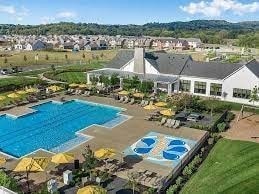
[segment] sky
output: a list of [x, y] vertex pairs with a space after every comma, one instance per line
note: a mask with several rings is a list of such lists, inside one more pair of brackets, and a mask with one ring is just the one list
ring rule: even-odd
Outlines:
[[226, 20], [231, 22], [248, 21], [259, 21], [259, 0], [0, 0], [0, 24], [30, 24], [34, 25], [39, 24], [55, 23], [60, 21], [89, 23], [110, 24], [143, 24], [151, 22], [159, 22], [161, 23], [177, 21], [187, 21], [199, 19], [215, 19]]

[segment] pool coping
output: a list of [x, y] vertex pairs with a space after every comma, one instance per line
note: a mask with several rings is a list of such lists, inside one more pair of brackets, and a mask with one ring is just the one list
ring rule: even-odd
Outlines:
[[[87, 135], [82, 132], [86, 131], [89, 127], [90, 128], [95, 126], [100, 127], [107, 129], [112, 129], [125, 122], [134, 117], [129, 115], [124, 114], [120, 113], [126, 111], [127, 109], [125, 108], [109, 105], [98, 103], [93, 102], [84, 100], [76, 99], [72, 99], [64, 102], [59, 101], [55, 100], [51, 100], [43, 102], [40, 102], [31, 106], [26, 107], [29, 108], [33, 110], [32, 112], [19, 115], [20, 116], [16, 116], [11, 114], [6, 113], [0, 114], [0, 118], [2, 116], [12, 117], [11, 118], [17, 119], [17, 118], [32, 114], [38, 111], [32, 108], [37, 106], [51, 102], [59, 104], [62, 104], [67, 103], [72, 101], [76, 101], [87, 104], [91, 104], [97, 106], [107, 107], [112, 108], [118, 110], [119, 108], [120, 112], [116, 114], [119, 115], [127, 117], [126, 119], [118, 123], [117, 123], [111, 127], [103, 126], [106, 124], [104, 123], [103, 125], [95, 124], [90, 125], [86, 127], [75, 132], [75, 135], [78, 136], [82, 136], [86, 138], [86, 141], [84, 141], [69, 148], [64, 151], [65, 152], [71, 151], [73, 149], [95, 138], [94, 136]], [[18, 160], [20, 159], [36, 153], [40, 151], [41, 151], [55, 155], [56, 153], [46, 149], [40, 148], [38, 149], [33, 151], [20, 157], [16, 157], [7, 153], [0, 151], [0, 155], [1, 154], [13, 159]], [[68, 142], [69, 141], [67, 141], [62, 144], [58, 145], [61, 146]], [[111, 120], [107, 122], [111, 122], [113, 120]]]

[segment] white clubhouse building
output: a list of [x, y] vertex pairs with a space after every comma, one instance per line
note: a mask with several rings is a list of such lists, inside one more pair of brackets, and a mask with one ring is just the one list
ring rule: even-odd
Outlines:
[[[245, 64], [238, 63], [234, 64], [217, 62], [202, 62], [194, 61], [189, 55], [173, 54], [162, 52], [147, 52], [142, 48], [136, 48], [135, 51], [129, 50], [121, 50], [111, 62], [105, 68], [88, 72], [87, 75], [87, 80], [90, 84], [90, 76], [95, 75], [110, 75], [116, 73], [121, 79], [121, 87], [123, 83], [123, 77], [125, 77], [137, 75], [140, 80], [148, 80], [154, 82], [154, 93], [158, 89], [166, 91], [170, 96], [172, 93], [187, 92], [191, 94], [207, 97], [217, 97], [218, 99], [245, 104], [254, 104], [249, 100], [251, 92], [255, 86], [259, 86], [259, 62], [253, 60]], [[254, 105], [259, 105], [257, 101]]]

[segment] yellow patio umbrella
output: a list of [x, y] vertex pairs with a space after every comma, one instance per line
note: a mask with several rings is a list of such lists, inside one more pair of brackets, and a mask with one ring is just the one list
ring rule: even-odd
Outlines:
[[32, 158], [25, 158], [21, 159], [19, 163], [17, 165], [13, 171], [18, 172], [43, 172], [45, 170], [49, 163], [49, 158], [43, 157], [36, 157]]
[[134, 93], [133, 96], [137, 98], [143, 98], [144, 97], [144, 93]]
[[51, 86], [49, 86], [48, 89], [54, 91], [52, 92], [56, 92], [62, 90], [63, 88], [59, 86], [53, 85]]
[[129, 92], [124, 90], [117, 93], [120, 95], [126, 95], [124, 96], [129, 95]]
[[81, 84], [77, 86], [80, 88], [85, 88], [89, 87], [85, 84]]
[[51, 162], [58, 164], [63, 164], [70, 163], [73, 159], [74, 161], [74, 156], [72, 154], [68, 153], [61, 153], [54, 155], [51, 160]]
[[28, 93], [24, 90], [19, 90], [21, 91], [18, 91], [15, 93], [19, 94], [24, 95], [22, 94], [26, 94]]
[[19, 98], [20, 96], [19, 95], [15, 93], [10, 93], [12, 94], [7, 95], [7, 97], [12, 98]]
[[78, 190], [77, 193], [78, 194], [107, 194], [107, 191], [103, 188], [99, 186], [95, 185], [91, 185], [84, 187]]
[[96, 157], [101, 159], [110, 158], [116, 155], [116, 153], [114, 149], [108, 148], [102, 148], [94, 152], [95, 157]]
[[5, 100], [7, 98], [4, 96], [0, 96], [0, 101]]
[[7, 162], [6, 158], [2, 157], [0, 157], [0, 165], [2, 165], [6, 163]]
[[175, 115], [175, 112], [171, 110], [173, 109], [167, 109], [165, 110], [161, 110], [160, 113], [161, 114], [165, 116], [171, 116]]
[[80, 84], [73, 83], [68, 86], [72, 88], [74, 87], [78, 87], [79, 85]]
[[38, 92], [38, 89], [34, 88], [29, 88], [25, 90], [27, 93], [34, 93]]
[[164, 107], [168, 105], [166, 102], [158, 102], [154, 104], [156, 105], [154, 106], [160, 107]]
[[147, 110], [155, 110], [157, 107], [154, 105], [150, 105], [152, 104], [145, 106], [144, 109]]

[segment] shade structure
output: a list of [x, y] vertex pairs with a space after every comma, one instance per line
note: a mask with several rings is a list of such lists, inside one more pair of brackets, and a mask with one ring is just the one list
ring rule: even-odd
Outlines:
[[7, 98], [4, 96], [0, 96], [0, 101], [5, 100]]
[[32, 158], [25, 158], [21, 159], [19, 163], [17, 165], [13, 171], [18, 172], [43, 172], [45, 170], [49, 163], [49, 158], [43, 157], [36, 157]]
[[2, 157], [0, 157], [0, 165], [2, 165], [6, 163], [7, 162], [6, 158]]
[[78, 87], [79, 85], [80, 84], [73, 83], [68, 85], [70, 86], [69, 87], [73, 88], [74, 87]]
[[49, 86], [48, 89], [54, 92], [56, 92], [62, 90], [63, 88], [59, 86], [53, 85], [51, 86]]
[[19, 95], [15, 93], [10, 93], [12, 94], [7, 95], [7, 97], [12, 98], [19, 98], [20, 96]]
[[18, 91], [15, 93], [19, 94], [24, 95], [22, 94], [27, 94], [28, 92], [24, 90], [19, 90], [21, 91]]
[[77, 86], [80, 88], [87, 88], [89, 86], [86, 84], [81, 84]]
[[38, 89], [34, 88], [30, 88], [26, 89], [26, 92], [29, 93], [34, 93], [38, 92]]
[[101, 159], [110, 158], [116, 155], [116, 153], [114, 149], [108, 148], [102, 148], [94, 152], [95, 157], [96, 157]]
[[144, 109], [149, 110], [155, 110], [157, 107], [154, 105], [148, 105], [144, 107]]
[[107, 194], [107, 191], [103, 188], [99, 186], [94, 185], [91, 185], [84, 187], [78, 190], [77, 193], [78, 194]]
[[143, 98], [144, 97], [144, 93], [134, 93], [133, 96], [137, 98]]
[[117, 93], [120, 95], [126, 95], [124, 96], [129, 95], [129, 92], [124, 90]]
[[51, 162], [58, 164], [64, 164], [69, 163], [74, 160], [74, 158], [73, 154], [67, 153], [60, 153], [55, 155], [54, 155], [51, 160]]
[[165, 110], [161, 110], [160, 113], [161, 114], [165, 116], [171, 116], [175, 115], [175, 112], [171, 110], [173, 109], [167, 109]]
[[160, 107], [164, 107], [168, 105], [166, 102], [158, 102], [154, 104], [156, 105], [154, 106]]

